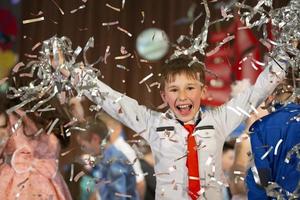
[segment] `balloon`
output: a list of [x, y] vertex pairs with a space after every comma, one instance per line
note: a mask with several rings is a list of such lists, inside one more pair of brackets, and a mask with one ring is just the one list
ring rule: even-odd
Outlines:
[[150, 28], [141, 32], [137, 38], [136, 43], [136, 47], [138, 52], [140, 56], [148, 60], [153, 61], [158, 60], [165, 56], [168, 51], [169, 47], [169, 41], [165, 32], [162, 30], [155, 28]]

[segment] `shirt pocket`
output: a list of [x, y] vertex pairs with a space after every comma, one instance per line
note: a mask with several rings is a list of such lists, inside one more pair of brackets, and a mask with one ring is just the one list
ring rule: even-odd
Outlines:
[[213, 125], [206, 125], [204, 126], [200, 126], [195, 128], [195, 137], [200, 153], [203, 151], [208, 152], [204, 154], [212, 155], [216, 155], [217, 145], [216, 131]]
[[166, 126], [162, 127], [157, 127], [156, 130], [157, 133], [159, 138], [160, 150], [165, 152], [165, 153], [169, 152], [172, 153], [172, 149], [179, 144], [179, 140], [178, 135], [176, 135], [175, 131], [175, 127], [171, 126]]

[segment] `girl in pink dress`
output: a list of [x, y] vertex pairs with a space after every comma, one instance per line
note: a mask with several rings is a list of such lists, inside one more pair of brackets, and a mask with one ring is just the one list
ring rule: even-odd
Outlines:
[[[23, 200], [67, 200], [72, 199], [68, 189], [58, 169], [58, 158], [60, 150], [59, 142], [54, 134], [46, 134], [45, 131], [37, 135], [35, 135], [39, 130], [34, 122], [23, 112], [18, 110], [9, 115], [5, 114], [5, 109], [9, 108], [2, 101], [7, 98], [2, 95], [1, 97], [0, 114], [0, 156], [2, 159], [0, 166], [0, 200], [14, 200], [18, 199]], [[13, 132], [14, 126], [20, 117], [22, 117], [22, 125]]]

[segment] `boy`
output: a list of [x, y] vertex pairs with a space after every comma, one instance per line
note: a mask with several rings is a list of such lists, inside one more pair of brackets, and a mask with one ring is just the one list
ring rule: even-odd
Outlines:
[[[256, 84], [226, 104], [214, 110], [202, 113], [200, 109], [201, 98], [205, 97], [206, 87], [204, 82], [205, 78], [205, 73], [203, 67], [198, 63], [193, 63], [190, 67], [191, 59], [182, 57], [179, 57], [168, 62], [163, 68], [162, 75], [161, 96], [164, 102], [169, 106], [169, 110], [165, 113], [156, 112], [138, 104], [138, 102], [133, 99], [115, 91], [102, 82], [88, 75], [89, 69], [85, 70], [85, 74], [82, 80], [83, 86], [89, 86], [91, 83], [97, 85], [88, 89], [83, 93], [100, 106], [109, 114], [142, 136], [150, 144], [155, 160], [155, 169], [157, 182], [156, 193], [156, 199], [163, 199], [170, 200], [179, 199], [183, 200], [190, 199], [200, 199], [204, 198], [216, 200], [222, 199], [221, 192], [222, 167], [221, 166], [222, 147], [226, 137], [247, 117], [240, 112], [251, 112], [251, 107], [256, 107], [273, 91], [276, 86], [284, 77], [285, 72], [272, 60], [266, 68], [257, 79]], [[281, 67], [285, 68], [285, 64], [277, 60]]]
[[[102, 200], [125, 200], [129, 197], [134, 200], [139, 200], [138, 194], [136, 188], [136, 179], [134, 175], [133, 167], [128, 163], [130, 163], [126, 156], [113, 145], [109, 142], [105, 145], [101, 145], [106, 137], [108, 132], [108, 128], [106, 127], [105, 123], [99, 120], [95, 120], [88, 123], [86, 132], [78, 134], [76, 138], [78, 143], [85, 152], [97, 158], [97, 157], [102, 156], [100, 162], [96, 162], [91, 171], [91, 175], [99, 183], [94, 185], [96, 193], [98, 192]], [[83, 188], [81, 191], [81, 199], [87, 199], [91, 195], [87, 192], [87, 188]], [[86, 176], [82, 181], [87, 180]], [[90, 185], [92, 183], [88, 183], [86, 187]], [[101, 147], [103, 146], [103, 150]]]

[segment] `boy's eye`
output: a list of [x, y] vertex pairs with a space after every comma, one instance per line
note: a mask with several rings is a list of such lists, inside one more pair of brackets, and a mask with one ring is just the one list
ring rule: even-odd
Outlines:
[[191, 90], [195, 89], [193, 88], [195, 87], [189, 87], [186, 89]]
[[175, 89], [171, 89], [170, 92], [177, 92], [179, 90]]

